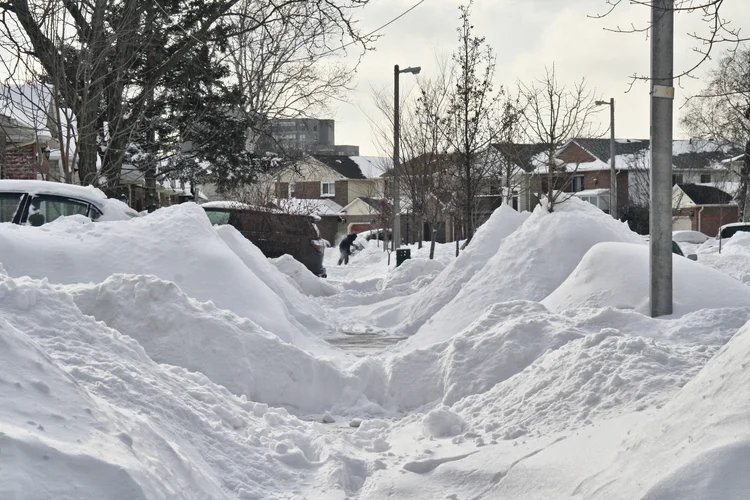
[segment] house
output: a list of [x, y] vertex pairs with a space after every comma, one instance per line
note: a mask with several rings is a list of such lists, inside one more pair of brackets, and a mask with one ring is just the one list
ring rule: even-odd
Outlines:
[[[73, 175], [75, 168], [75, 121], [69, 109], [58, 109], [49, 86], [34, 84], [19, 85], [5, 84], [0, 86], [0, 178], [23, 179], [74, 180]], [[63, 166], [68, 167], [66, 176]]]
[[734, 201], [732, 195], [713, 186], [694, 184], [674, 184], [673, 189], [673, 230], [689, 230], [698, 231], [710, 236], [716, 236], [720, 227], [725, 224], [737, 222], [739, 213], [738, 206]]
[[[292, 165], [263, 180], [262, 184], [269, 186], [276, 204], [281, 207], [293, 207], [297, 210], [301, 209], [313, 209], [311, 214], [321, 217], [321, 236], [332, 242], [337, 241], [341, 235], [351, 231], [353, 227], [369, 229], [382, 226], [382, 219], [387, 215], [383, 213], [385, 192], [383, 172], [390, 167], [390, 158], [326, 155], [305, 155]], [[334, 215], [337, 219], [335, 227], [332, 221], [334, 217], [333, 211], [337, 206], [340, 210]]]
[[[608, 212], [611, 186], [610, 153], [610, 139], [598, 139], [576, 138], [563, 145], [555, 154], [555, 163], [562, 172], [556, 180], [559, 184], [555, 188], [572, 194], [591, 203]], [[723, 160], [737, 151], [736, 147], [712, 141], [694, 140], [675, 140], [673, 144], [673, 184], [693, 184], [716, 187], [734, 193], [739, 184], [737, 174], [725, 166]], [[647, 206], [650, 192], [650, 144], [648, 140], [617, 139], [615, 145], [615, 165], [617, 173], [617, 200], [619, 209], [632, 205]], [[540, 153], [532, 161], [536, 163], [536, 168], [525, 175], [539, 176], [541, 192], [546, 191], [550, 177], [547, 171], [547, 153]]]

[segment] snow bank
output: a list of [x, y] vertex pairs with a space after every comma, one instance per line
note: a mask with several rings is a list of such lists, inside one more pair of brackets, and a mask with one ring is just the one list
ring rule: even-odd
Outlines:
[[[0, 395], [4, 404], [0, 405], [0, 498], [13, 498], [20, 490], [25, 498], [87, 499], [222, 498], [341, 498], [354, 495], [369, 472], [366, 462], [347, 453], [348, 446], [329, 434], [322, 424], [301, 421], [285, 411], [236, 397], [203, 375], [172, 366], [156, 364], [136, 341], [79, 312], [71, 296], [58, 286], [25, 278], [0, 278], [0, 364]], [[25, 332], [31, 342], [17, 332]]]
[[469, 395], [486, 392], [498, 383], [520, 372], [532, 363], [547, 350], [559, 348], [571, 340], [582, 337], [583, 333], [571, 327], [571, 321], [550, 313], [538, 303], [517, 301], [495, 305], [465, 330], [447, 341], [425, 348], [389, 355], [384, 363], [388, 376], [388, 400], [400, 410], [412, 410], [429, 403], [441, 402], [446, 405], [451, 405]]
[[[595, 246], [586, 254], [575, 270], [561, 286], [542, 301], [550, 310], [563, 311], [575, 307], [589, 307], [594, 308], [613, 307], [647, 312], [649, 281], [649, 249], [643, 245], [615, 243], [603, 243]], [[679, 315], [704, 309], [750, 306], [750, 288], [719, 272], [685, 258], [674, 255], [673, 260], [674, 298], [674, 314]]]
[[[270, 262], [282, 273], [292, 280], [298, 290], [306, 295], [316, 297], [324, 297], [334, 295], [338, 291], [336, 287], [316, 276], [311, 272], [300, 262], [287, 254], [275, 259], [270, 259]], [[330, 248], [327, 252], [331, 252]]]
[[283, 299], [267, 286], [219, 237], [201, 207], [188, 203], [161, 209], [148, 216], [121, 222], [84, 222], [77, 218], [64, 218], [39, 228], [8, 224], [0, 225], [0, 260], [11, 277], [28, 276], [62, 284], [101, 282], [116, 273], [152, 275], [177, 283], [186, 294], [201, 301], [211, 301], [218, 307], [248, 318], [284, 340], [317, 352], [330, 354], [335, 351], [307, 333], [290, 312]]
[[485, 436], [487, 440], [514, 439], [521, 436], [573, 430], [581, 426], [629, 412], [658, 407], [670, 399], [674, 393], [693, 377], [708, 360], [714, 351], [703, 348], [661, 344], [647, 338], [624, 335], [613, 329], [606, 329], [568, 343], [560, 348], [546, 353], [517, 375], [501, 382], [486, 393], [468, 397], [452, 407], [473, 426], [472, 430]]
[[555, 290], [575, 268], [588, 250], [597, 243], [608, 241], [640, 243], [642, 239], [630, 230], [625, 223], [617, 221], [589, 203], [574, 198], [556, 206], [556, 212], [550, 213], [542, 206], [538, 207], [520, 228], [502, 240], [497, 251], [481, 269], [474, 271], [472, 277], [448, 304], [435, 313], [402, 348], [407, 349], [427, 345], [447, 339], [459, 332], [482, 314], [487, 307], [493, 304], [516, 299], [539, 301]]
[[501, 205], [484, 224], [479, 227], [470, 245], [435, 278], [432, 283], [421, 291], [402, 308], [401, 314], [406, 320], [399, 328], [400, 333], [409, 335], [414, 333], [431, 317], [454, 298], [466, 283], [473, 278], [485, 265], [490, 258], [496, 253], [501, 242], [523, 224], [528, 217], [528, 213], [520, 213], [505, 205]]
[[383, 289], [389, 289], [407, 287], [412, 291], [426, 286], [436, 278], [445, 268], [445, 264], [436, 260], [417, 258], [411, 258], [402, 263], [402, 265], [394, 269], [389, 270], [380, 287]]
[[[228, 225], [215, 226], [216, 233], [248, 268], [259, 279], [282, 299], [293, 316], [306, 328], [317, 333], [324, 333], [332, 329], [326, 320], [329, 316], [320, 306], [305, 296], [291, 279], [270, 262], [257, 247], [232, 226]], [[312, 278], [319, 279], [310, 273], [303, 265], [289, 256], [283, 256], [291, 259], [305, 270]]]
[[250, 400], [276, 406], [282, 405], [305, 413], [322, 413], [337, 404], [348, 407], [356, 403], [361, 392], [358, 380], [338, 369], [332, 362], [319, 358], [282, 341], [253, 322], [217, 308], [212, 303], [200, 303], [188, 297], [173, 283], [150, 276], [114, 275], [99, 285], [79, 285], [66, 287], [82, 312], [137, 340], [154, 361], [181, 367], [204, 374], [212, 381], [223, 386], [236, 395], [244, 395]]
[[750, 357], [750, 322], [716, 355], [694, 379], [690, 382], [649, 422], [631, 431], [614, 463], [605, 466], [603, 471], [584, 482], [579, 489], [582, 498], [615, 500], [620, 499], [666, 500], [671, 499], [707, 500], [711, 499], [738, 500], [746, 498], [750, 487], [750, 476], [745, 472], [750, 458], [750, 428], [747, 417], [750, 412], [750, 371], [746, 370]]

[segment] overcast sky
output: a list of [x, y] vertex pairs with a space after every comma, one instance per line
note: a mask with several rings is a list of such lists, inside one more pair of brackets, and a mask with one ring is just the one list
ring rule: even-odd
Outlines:
[[[587, 17], [606, 11], [606, 0], [475, 0], [472, 18], [476, 34], [484, 36], [497, 55], [496, 84], [514, 87], [518, 79], [528, 82], [543, 75], [545, 67], [554, 63], [560, 83], [572, 83], [584, 76], [604, 99], [614, 97], [616, 102], [616, 134], [618, 138], [649, 138], [649, 103], [648, 84], [639, 81], [628, 93], [632, 73], [649, 74], [649, 43], [645, 34], [621, 34], [609, 32], [605, 29], [631, 25], [645, 26], [651, 15], [647, 7], [623, 5], [604, 20]], [[435, 76], [435, 53], [452, 53], [457, 44], [458, 8], [463, 2], [456, 0], [425, 0], [421, 5], [383, 30], [373, 52], [366, 54], [357, 71], [355, 92], [351, 94], [349, 102], [335, 105], [331, 113], [336, 120], [336, 144], [358, 144], [362, 155], [386, 155], [372, 140], [371, 119], [381, 119], [373, 105], [372, 88], [392, 88], [393, 65], [422, 67], [422, 76]], [[696, 62], [695, 43], [686, 33], [705, 29], [698, 13], [677, 15], [675, 22], [675, 70], [684, 70]], [[376, 29], [414, 5], [419, 0], [373, 0], [360, 14], [362, 28], [365, 33]], [[735, 27], [750, 29], [750, 6], [748, 0], [734, 0], [724, 3], [723, 12]], [[675, 138], [689, 138], [679, 127], [680, 106], [686, 97], [700, 89], [705, 82], [682, 78], [675, 99]], [[401, 77], [401, 92], [410, 92], [412, 75], [404, 73]], [[605, 130], [610, 120], [605, 107], [599, 115]], [[703, 75], [712, 63], [698, 74]]]

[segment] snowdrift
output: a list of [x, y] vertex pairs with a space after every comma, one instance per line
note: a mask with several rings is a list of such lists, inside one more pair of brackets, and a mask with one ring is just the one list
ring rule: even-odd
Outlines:
[[0, 276], [0, 388], [0, 444], [0, 498], [16, 498], [20, 491], [23, 498], [112, 499], [196, 498], [200, 499], [249, 498], [285, 499], [295, 497], [341, 498], [355, 494], [368, 473], [365, 461], [347, 455], [345, 443], [335, 441], [320, 424], [300, 421], [283, 410], [236, 397], [201, 374], [173, 366], [155, 364], [135, 340], [80, 312], [69, 294], [57, 286], [27, 278], [13, 279]]
[[201, 303], [185, 295], [174, 283], [163, 281], [151, 276], [114, 275], [98, 285], [66, 286], [80, 310], [137, 341], [154, 361], [181, 367], [204, 374], [213, 382], [222, 385], [235, 395], [244, 395], [250, 400], [276, 406], [281, 405], [307, 413], [323, 413], [338, 404], [345, 407], [353, 406], [360, 396], [359, 381], [341, 371], [333, 363], [286, 343], [249, 320], [217, 308], [211, 303]]
[[622, 451], [613, 463], [608, 465], [603, 472], [584, 482], [579, 489], [582, 499], [620, 499], [667, 500], [676, 498], [690, 500], [744, 500], [750, 490], [750, 477], [747, 473], [747, 464], [750, 459], [750, 426], [747, 421], [750, 410], [750, 371], [746, 370], [750, 359], [750, 322], [700, 371], [651, 421], [631, 431], [631, 435], [623, 444]]
[[[635, 309], [644, 313], [648, 311], [649, 271], [649, 248], [643, 245], [612, 243], [603, 243], [595, 246], [586, 254], [575, 270], [561, 286], [541, 302], [553, 311], [563, 311], [575, 307]], [[722, 273], [682, 257], [673, 256], [673, 288], [674, 314], [678, 316], [704, 309], [711, 309], [750, 306], [750, 288]]]
[[455, 404], [453, 408], [471, 424], [474, 431], [484, 436], [487, 440], [514, 439], [521, 436], [570, 431], [588, 424], [630, 412], [659, 407], [667, 401], [704, 366], [714, 351], [700, 348], [663, 344], [647, 338], [625, 335], [611, 328], [569, 342], [556, 350], [547, 352], [524, 370], [513, 377], [502, 381], [486, 393], [470, 396]]
[[[290, 277], [283, 273], [251, 242], [231, 225], [215, 226], [216, 233], [248, 268], [255, 275], [283, 300], [291, 313], [304, 327], [317, 333], [325, 333], [332, 329], [325, 320], [330, 315], [325, 313], [321, 307], [309, 299]], [[290, 259], [305, 271], [309, 277], [323, 284], [321, 280], [308, 271], [304, 265], [285, 254], [284, 259]]]
[[387, 400], [401, 410], [412, 410], [428, 403], [441, 402], [446, 405], [451, 405], [466, 396], [488, 391], [496, 384], [522, 371], [546, 351], [556, 349], [570, 341], [582, 337], [584, 333], [571, 327], [571, 322], [564, 318], [550, 313], [538, 303], [518, 301], [495, 305], [465, 330], [447, 341], [424, 348], [388, 356], [385, 361], [385, 368], [388, 375]]
[[148, 216], [121, 222], [93, 222], [77, 217], [64, 217], [40, 228], [0, 224], [0, 260], [9, 275], [14, 277], [27, 276], [40, 279], [46, 278], [53, 283], [67, 284], [92, 282], [99, 283], [116, 273], [151, 275], [177, 283], [186, 294], [201, 301], [211, 301], [218, 307], [248, 318], [286, 341], [315, 352], [333, 355], [336, 351], [305, 331], [281, 298], [222, 241], [199, 206], [188, 203], [161, 209]]
[[401, 316], [407, 320], [398, 328], [400, 333], [410, 335], [414, 333], [431, 317], [454, 298], [466, 283], [474, 277], [497, 252], [501, 242], [518, 228], [529, 217], [528, 213], [521, 214], [506, 205], [501, 205], [484, 224], [479, 227], [469, 246], [455, 259], [427, 286], [405, 304], [402, 308]]
[[480, 316], [489, 305], [512, 300], [540, 301], [555, 290], [575, 268], [589, 249], [598, 243], [608, 241], [635, 243], [642, 243], [641, 237], [629, 230], [626, 224], [615, 220], [589, 203], [574, 198], [556, 206], [555, 212], [549, 213], [544, 206], [538, 207], [522, 226], [502, 240], [497, 251], [481, 269], [475, 272], [451, 301], [435, 313], [401, 348], [406, 349], [429, 345], [449, 338], [459, 332]]
[[[292, 280], [298, 290], [305, 295], [316, 297], [324, 297], [333, 295], [337, 292], [337, 288], [316, 276], [300, 262], [289, 255], [284, 255], [275, 259], [270, 259], [270, 263], [275, 266], [278, 270]], [[326, 253], [334, 251], [332, 249], [327, 249]]]

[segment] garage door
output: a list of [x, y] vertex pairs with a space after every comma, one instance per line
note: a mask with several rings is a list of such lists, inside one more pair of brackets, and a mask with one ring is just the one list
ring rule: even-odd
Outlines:
[[692, 220], [687, 216], [679, 216], [673, 218], [673, 231], [692, 230]]

